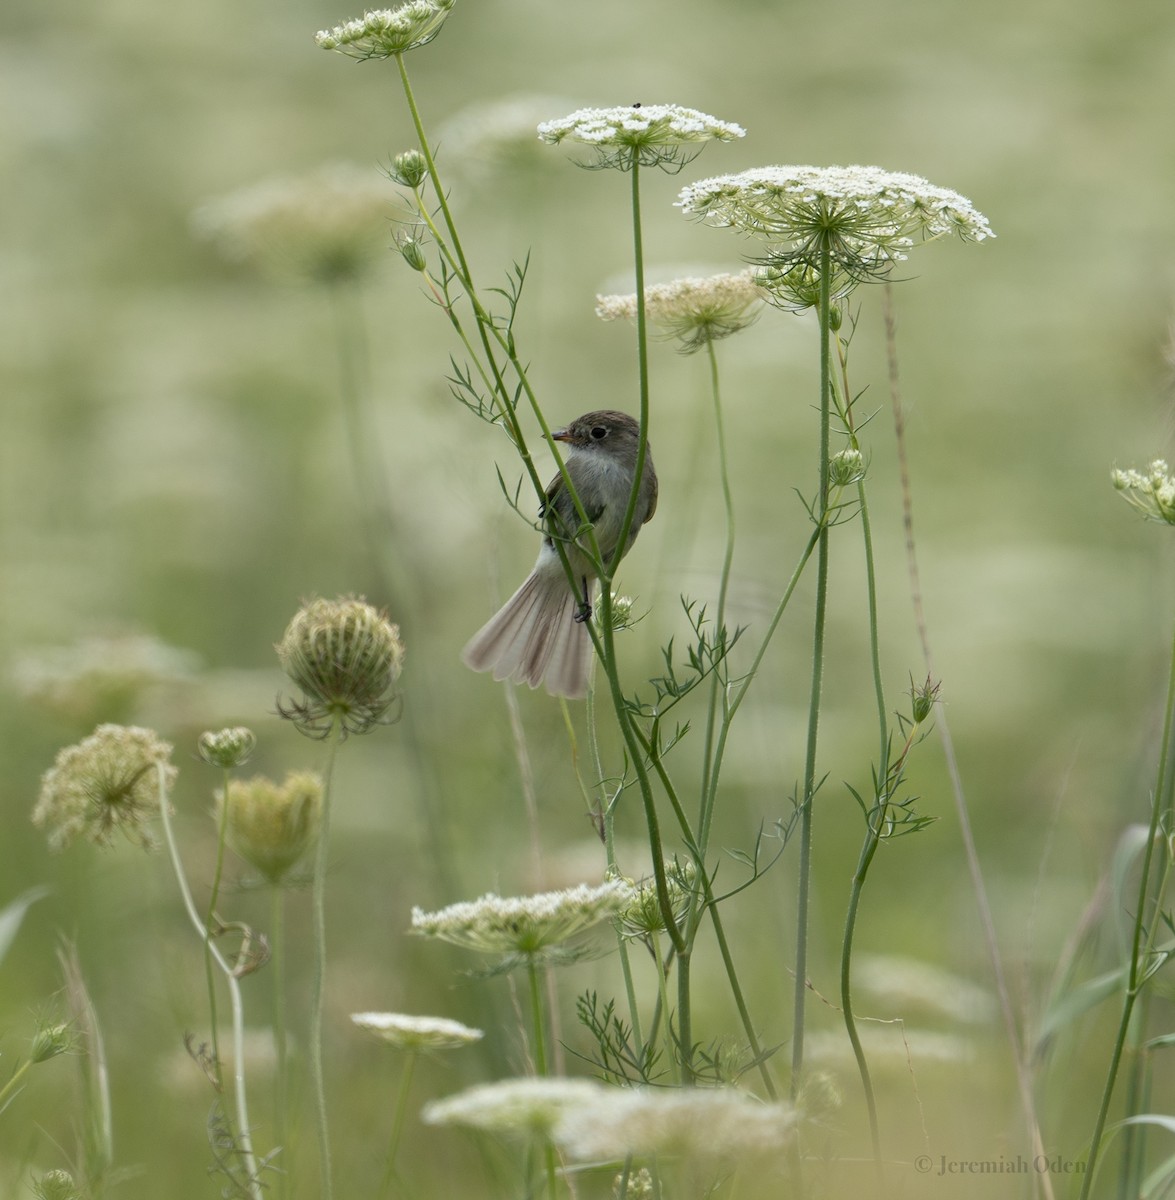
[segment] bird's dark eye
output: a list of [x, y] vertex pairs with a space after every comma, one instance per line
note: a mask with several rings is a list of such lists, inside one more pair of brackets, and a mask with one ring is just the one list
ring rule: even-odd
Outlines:
[[608, 435], [608, 428], [602, 425], [594, 425], [589, 432], [593, 440], [602, 440]]

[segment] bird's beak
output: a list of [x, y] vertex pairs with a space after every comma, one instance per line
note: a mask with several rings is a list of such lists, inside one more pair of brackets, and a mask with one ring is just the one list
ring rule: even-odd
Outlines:
[[569, 431], [565, 428], [561, 428], [553, 431], [550, 435], [551, 441], [569, 442], [571, 439]]

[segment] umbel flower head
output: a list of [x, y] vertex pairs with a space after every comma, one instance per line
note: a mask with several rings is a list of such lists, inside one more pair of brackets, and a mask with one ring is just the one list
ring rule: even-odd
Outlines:
[[228, 262], [248, 265], [266, 274], [285, 279], [327, 282], [356, 278], [373, 267], [385, 245], [389, 216], [397, 197], [377, 172], [350, 163], [328, 163], [305, 175], [270, 179], [203, 205], [191, 217], [195, 235], [209, 241]]
[[866, 166], [769, 166], [702, 180], [683, 189], [676, 204], [685, 212], [716, 226], [729, 227], [769, 243], [758, 281], [786, 304], [808, 306], [826, 253], [830, 256], [830, 294], [840, 297], [862, 281], [885, 279], [914, 243], [953, 234], [966, 241], [981, 241], [994, 235], [987, 220], [965, 197], [913, 175]]
[[1145, 472], [1115, 469], [1111, 474], [1112, 484], [1124, 499], [1148, 519], [1175, 525], [1175, 481], [1165, 460], [1157, 459], [1150, 463]]
[[81, 1200], [82, 1194], [70, 1173], [59, 1168], [47, 1172], [33, 1184], [33, 1193], [37, 1200]]
[[445, 121], [438, 130], [437, 143], [444, 148], [447, 165], [473, 180], [482, 181], [492, 176], [529, 178], [535, 170], [549, 169], [554, 165], [551, 157], [535, 136], [535, 130], [545, 114], [574, 107], [565, 97], [537, 94], [520, 93], [476, 102], [461, 110]]
[[201, 759], [210, 765], [228, 769], [244, 765], [248, 760], [256, 746], [256, 736], [248, 727], [236, 726], [202, 733], [198, 740], [198, 749]]
[[[732, 335], [753, 324], [765, 299], [765, 293], [758, 283], [756, 268], [749, 268], [737, 273], [721, 273], [706, 277], [689, 277], [645, 287], [645, 315], [649, 322], [680, 342], [682, 353], [692, 353], [713, 342]], [[636, 319], [638, 299], [636, 294], [597, 296], [596, 314], [601, 320]]]
[[601, 1105], [620, 1094], [619, 1090], [587, 1079], [540, 1077], [509, 1079], [475, 1086], [425, 1106], [422, 1116], [425, 1123], [436, 1125], [458, 1125], [503, 1135], [549, 1139], [560, 1121], [590, 1106]]
[[[654, 880], [648, 877], [633, 886], [629, 901], [619, 913], [620, 930], [626, 938], [646, 940], [665, 931], [665, 921]], [[695, 885], [696, 867], [692, 861], [675, 861], [666, 869], [666, 886], [675, 922], [680, 922], [686, 914]]]
[[593, 165], [629, 170], [635, 165], [678, 170], [693, 157], [684, 148], [712, 140], [729, 141], [745, 136], [745, 131], [738, 125], [680, 105], [638, 105], [579, 109], [565, 117], [540, 123], [538, 129], [539, 139], [552, 145], [569, 141], [587, 145], [598, 153]]
[[351, 1013], [351, 1020], [360, 1029], [387, 1044], [410, 1052], [458, 1048], [479, 1041], [484, 1035], [482, 1030], [472, 1028], [454, 1020], [445, 1018], [384, 1012]]
[[303, 693], [303, 699], [279, 704], [278, 711], [309, 736], [326, 737], [336, 723], [343, 734], [366, 732], [383, 717], [392, 701], [392, 689], [402, 669], [404, 649], [397, 626], [389, 621], [386, 615], [359, 598], [345, 597], [334, 600], [317, 599], [307, 604], [294, 616], [276, 650], [284, 671]]
[[105, 724], [81, 742], [60, 751], [52, 768], [43, 775], [39, 796], [32, 815], [33, 823], [48, 830], [51, 849], [61, 850], [80, 835], [99, 845], [109, 845], [118, 830], [130, 840], [149, 849], [154, 843], [146, 824], [158, 810], [160, 799], [159, 770], [161, 766], [165, 802], [178, 770], [169, 762], [173, 747], [145, 728]]
[[559, 948], [578, 934], [620, 911], [631, 898], [631, 886], [624, 881], [613, 880], [596, 887], [587, 885], [524, 897], [504, 898], [489, 893], [476, 901], [455, 904], [433, 913], [427, 913], [418, 907], [412, 908], [412, 932], [438, 938], [467, 948], [505, 956], [508, 965], [541, 958], [548, 960], [560, 958]]
[[436, 37], [456, 0], [412, 0], [394, 9], [381, 9], [365, 12], [362, 18], [350, 20], [329, 30], [319, 31], [314, 39], [321, 48], [336, 51], [361, 61], [371, 59], [386, 59], [425, 45]]
[[570, 1158], [581, 1161], [619, 1160], [631, 1155], [642, 1158], [663, 1155], [716, 1164], [740, 1165], [750, 1159], [770, 1158], [785, 1154], [796, 1125], [796, 1110], [784, 1103], [766, 1103], [734, 1088], [697, 1088], [677, 1089], [644, 1087], [626, 1089], [606, 1088], [583, 1104], [564, 1110], [552, 1132], [553, 1140]]
[[190, 683], [200, 666], [198, 658], [192, 652], [171, 646], [147, 634], [86, 637], [68, 646], [40, 648], [20, 657], [13, 668], [14, 681], [20, 693], [50, 711], [79, 723], [81, 727], [93, 726], [102, 717], [119, 722], [129, 720], [142, 704], [145, 695], [158, 689]]
[[224, 814], [227, 838], [234, 851], [260, 872], [267, 882], [277, 886], [317, 840], [320, 825], [324, 786], [322, 777], [313, 771], [291, 771], [281, 785], [261, 775], [247, 780], [230, 780], [226, 792], [219, 788], [216, 795], [218, 811]]

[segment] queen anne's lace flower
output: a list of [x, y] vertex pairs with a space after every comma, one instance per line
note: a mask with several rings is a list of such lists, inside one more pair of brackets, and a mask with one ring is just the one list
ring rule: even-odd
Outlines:
[[[645, 312], [647, 320], [664, 331], [667, 336], [679, 338], [684, 352], [694, 352], [709, 343], [734, 334], [752, 324], [765, 298], [765, 293], [758, 283], [756, 268], [750, 268], [734, 274], [724, 273], [702, 278], [688, 277], [645, 287]], [[636, 319], [638, 299], [635, 294], [597, 296], [596, 314], [601, 320]]]
[[316, 33], [316, 42], [323, 49], [334, 50], [359, 60], [393, 57], [426, 44], [436, 36], [456, 0], [412, 0], [396, 9], [382, 9], [365, 12], [362, 18], [350, 20], [329, 30]]
[[627, 904], [631, 896], [631, 887], [617, 879], [596, 887], [581, 885], [569, 889], [524, 897], [504, 898], [489, 893], [476, 901], [459, 903], [429, 914], [417, 907], [412, 910], [412, 931], [480, 951], [513, 956], [533, 957], [560, 945], [584, 930], [615, 914]]
[[460, 1125], [498, 1134], [549, 1137], [561, 1119], [586, 1109], [602, 1105], [622, 1094], [618, 1089], [585, 1079], [549, 1078], [517, 1078], [474, 1086], [452, 1096], [428, 1104], [423, 1111], [423, 1121], [436, 1125]]
[[572, 141], [592, 147], [600, 153], [600, 164], [628, 169], [635, 163], [644, 166], [663, 166], [682, 163], [682, 147], [713, 140], [729, 141], [746, 136], [740, 125], [720, 120], [694, 109], [676, 105], [632, 105], [607, 108], [584, 108], [558, 119], [542, 122], [538, 127], [539, 139], [550, 144]]
[[160, 767], [164, 794], [173, 785], [177, 772], [169, 760], [173, 749], [150, 730], [139, 727], [104, 724], [83, 741], [60, 751], [53, 766], [43, 777], [39, 797], [31, 818], [35, 824], [48, 829], [51, 848], [62, 849], [80, 834], [98, 845], [109, 845], [116, 831], [120, 831], [130, 840], [148, 848], [154, 845], [146, 823], [158, 811], [160, 800]]
[[351, 1020], [360, 1029], [397, 1048], [413, 1051], [457, 1048], [476, 1042], [484, 1036], [483, 1032], [447, 1018], [419, 1016], [385, 1012], [351, 1013]]
[[833, 294], [843, 294], [863, 280], [884, 278], [915, 242], [951, 235], [970, 241], [981, 241], [994, 235], [988, 221], [965, 197], [911, 174], [892, 172], [869, 166], [769, 166], [702, 180], [683, 188], [676, 205], [712, 225], [730, 227], [768, 242], [759, 282], [792, 302], [810, 304], [825, 251], [829, 255], [833, 276], [830, 282]]
[[629, 1089], [602, 1088], [592, 1101], [567, 1108], [554, 1128], [552, 1138], [573, 1160], [590, 1161], [669, 1155], [710, 1162], [743, 1163], [749, 1158], [784, 1154], [797, 1121], [793, 1107], [780, 1103], [765, 1103], [733, 1088], [635, 1088]]
[[1127, 501], [1148, 519], [1175, 525], [1175, 481], [1165, 460], [1155, 459], [1144, 473], [1133, 469], [1112, 471], [1111, 475], [1113, 486]]
[[234, 850], [261, 873], [265, 880], [274, 885], [279, 884], [305, 855], [317, 839], [320, 827], [324, 788], [323, 778], [313, 771], [290, 771], [281, 785], [262, 775], [246, 780], [231, 779], [226, 790], [217, 791], [217, 804], [225, 814], [228, 839]]
[[336, 723], [344, 733], [363, 733], [379, 722], [393, 701], [392, 689], [400, 674], [405, 653], [398, 626], [361, 598], [343, 597], [335, 600], [317, 599], [303, 606], [292, 620], [276, 650], [283, 669], [304, 694], [300, 700], [279, 703], [279, 712], [309, 736], [327, 737]]
[[331, 281], [358, 276], [375, 263], [386, 242], [389, 215], [395, 203], [395, 192], [373, 171], [349, 163], [330, 163], [302, 176], [266, 180], [203, 205], [191, 217], [195, 234], [210, 241], [226, 260], [249, 265], [279, 277]]

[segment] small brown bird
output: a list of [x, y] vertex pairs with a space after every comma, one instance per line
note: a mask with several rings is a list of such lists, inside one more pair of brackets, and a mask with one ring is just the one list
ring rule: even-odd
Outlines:
[[[590, 615], [596, 574], [587, 555], [569, 540], [563, 542], [577, 585], [571, 588], [551, 534], [567, 539], [581, 525], [572, 500], [558, 474], [547, 487], [542, 516], [547, 529], [535, 567], [517, 591], [463, 649], [462, 660], [475, 671], [491, 670], [496, 681], [507, 679], [534, 687], [544, 684], [549, 694], [577, 699], [586, 695], [592, 643], [583, 623]], [[565, 465], [593, 531], [605, 564], [615, 553], [636, 472], [640, 425], [626, 414], [611, 409], [586, 413], [550, 436], [565, 445]], [[655, 515], [659, 484], [647, 446], [639, 493], [623, 553], [630, 549], [642, 525]]]

